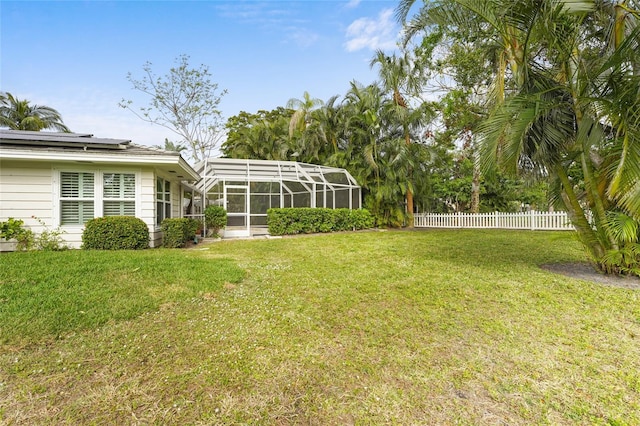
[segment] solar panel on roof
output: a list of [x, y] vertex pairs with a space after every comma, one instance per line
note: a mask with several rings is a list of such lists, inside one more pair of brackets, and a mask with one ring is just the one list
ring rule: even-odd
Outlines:
[[61, 137], [65, 138], [72, 137], [79, 137], [85, 138], [94, 136], [92, 134], [82, 133], [73, 133], [59, 132], [37, 131], [11, 130], [12, 129], [0, 129], [0, 134], [14, 134], [29, 135], [39, 137], [43, 135], [55, 137]]
[[95, 138], [88, 134], [60, 133], [46, 132], [15, 131], [11, 130], [0, 130], [0, 143], [7, 142], [17, 144], [59, 146], [99, 146], [105, 148], [112, 148], [116, 149], [128, 144], [132, 141], [129, 140], [119, 139]]

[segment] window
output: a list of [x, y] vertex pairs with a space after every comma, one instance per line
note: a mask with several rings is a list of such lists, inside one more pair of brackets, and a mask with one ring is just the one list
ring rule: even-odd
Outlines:
[[60, 225], [81, 225], [94, 218], [94, 174], [81, 172], [60, 172]]
[[171, 206], [170, 199], [171, 195], [170, 188], [170, 182], [158, 177], [156, 185], [156, 225], [160, 225], [163, 220], [171, 217]]
[[135, 216], [135, 174], [131, 173], [105, 173], [103, 176], [103, 216]]
[[57, 176], [59, 181], [54, 189], [55, 203], [55, 220], [60, 225], [81, 226], [96, 217], [120, 215], [135, 216], [138, 191], [137, 185], [139, 184], [136, 173], [105, 173], [99, 170], [89, 171], [75, 171], [60, 171]]

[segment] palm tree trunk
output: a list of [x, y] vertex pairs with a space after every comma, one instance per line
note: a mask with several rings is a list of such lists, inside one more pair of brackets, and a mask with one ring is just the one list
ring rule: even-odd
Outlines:
[[601, 195], [598, 191], [595, 180], [593, 168], [588, 158], [588, 153], [583, 152], [581, 155], [581, 160], [585, 186], [587, 194], [587, 198], [590, 202], [594, 216], [594, 222], [600, 242], [609, 248], [617, 249], [617, 245], [609, 233], [605, 226], [606, 220], [606, 213]]
[[605, 254], [605, 250], [601, 244], [597, 236], [586, 217], [585, 212], [581, 205], [565, 170], [560, 163], [556, 166], [555, 171], [561, 182], [563, 189], [561, 192], [562, 199], [570, 219], [578, 234], [579, 238], [588, 251], [594, 261], [598, 261]]
[[480, 191], [480, 170], [477, 161], [474, 161], [473, 172], [471, 196], [471, 204], [470, 209], [471, 213], [479, 213], [479, 205], [480, 199], [479, 201]]
[[[408, 217], [407, 218], [408, 222], [407, 227], [412, 229], [414, 226], [414, 200], [413, 193], [411, 189], [408, 184], [407, 189], [406, 200]], [[410, 136], [408, 130], [405, 130], [405, 142], [408, 147], [411, 143]], [[408, 172], [407, 180], [408, 178], [408, 183], [411, 182], [412, 174], [412, 169], [409, 167]]]
[[[414, 228], [414, 200], [413, 193], [411, 189], [409, 184], [412, 178], [412, 170], [410, 167], [408, 170], [407, 183], [406, 205], [407, 211], [407, 228]], [[394, 102], [399, 106], [406, 109], [407, 105], [402, 95], [398, 90], [394, 90]], [[411, 144], [411, 142], [409, 130], [405, 124], [404, 129], [405, 143], [407, 147]]]
[[[604, 195], [599, 192], [593, 165], [589, 157], [590, 145], [584, 140], [585, 136], [579, 138], [578, 142], [581, 150], [580, 157], [582, 171], [583, 173], [586, 196], [593, 214], [593, 223], [596, 229], [595, 235], [598, 237], [601, 247], [605, 249], [613, 248], [617, 248], [616, 243], [606, 228], [606, 213], [603, 200]], [[581, 135], [583, 126], [589, 126], [589, 120], [585, 118], [583, 113], [577, 105], [577, 98], [574, 94], [574, 110], [576, 118], [577, 134]]]
[[608, 248], [615, 246], [614, 240], [610, 237], [609, 233], [605, 227], [606, 214], [602, 197], [599, 193], [592, 163], [589, 157], [591, 148], [588, 142], [587, 132], [584, 131], [589, 124], [589, 118], [584, 116], [584, 112], [581, 108], [579, 101], [579, 85], [576, 79], [579, 63], [579, 56], [578, 48], [574, 47], [572, 51], [572, 55], [568, 60], [566, 65], [570, 73], [568, 79], [571, 94], [573, 101], [573, 111], [575, 115], [576, 125], [577, 144], [580, 150], [580, 161], [583, 174], [586, 195], [593, 218], [592, 221], [595, 226], [595, 231], [590, 225], [589, 229], [591, 233], [588, 238], [593, 238], [597, 241], [590, 240], [590, 245], [584, 244], [593, 249], [592, 253], [598, 263]]
[[614, 48], [618, 48], [622, 43], [625, 37], [625, 33], [626, 25], [625, 21], [626, 11], [626, 1], [622, 1], [614, 6], [615, 15], [615, 19], [613, 35], [614, 39]]

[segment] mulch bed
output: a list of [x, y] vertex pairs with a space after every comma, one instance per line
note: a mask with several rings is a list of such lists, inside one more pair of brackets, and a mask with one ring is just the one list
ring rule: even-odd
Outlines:
[[586, 262], [576, 262], [572, 263], [543, 264], [540, 267], [545, 270], [573, 278], [584, 280], [600, 284], [636, 290], [640, 290], [640, 278], [627, 276], [606, 275], [599, 272], [590, 264]]

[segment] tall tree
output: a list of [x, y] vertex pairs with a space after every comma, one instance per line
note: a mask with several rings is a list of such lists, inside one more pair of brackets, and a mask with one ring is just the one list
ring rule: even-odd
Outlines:
[[[504, 47], [504, 60], [496, 75], [497, 101], [490, 116], [481, 128], [483, 168], [489, 172], [499, 169], [515, 172], [519, 170], [536, 170], [552, 179], [552, 187], [569, 215], [591, 259], [604, 272], [640, 274], [640, 97], [640, 46], [639, 5], [637, 1], [619, 1], [601, 2], [573, 0], [542, 2], [531, 0], [515, 2], [503, 0], [453, 0], [456, 5], [472, 12], [478, 20], [496, 29], [492, 37], [496, 43]], [[414, 1], [401, 1], [400, 16]], [[452, 8], [446, 18], [455, 25], [457, 18]], [[430, 3], [418, 16], [429, 16]], [[414, 28], [418, 28], [418, 20], [412, 20]]]
[[344, 145], [345, 120], [344, 109], [338, 100], [339, 96], [332, 96], [319, 108], [312, 111], [310, 115], [310, 121], [298, 141], [298, 151], [300, 154], [300, 161], [312, 163], [327, 164], [331, 156], [337, 154]]
[[[414, 189], [409, 186], [407, 177], [411, 171], [419, 170], [424, 173], [424, 164], [430, 159], [424, 145], [405, 143], [403, 123], [419, 122], [421, 118], [427, 115], [426, 111], [403, 108], [395, 105], [391, 96], [386, 96], [385, 92], [376, 84], [365, 86], [352, 82], [350, 91], [346, 94], [342, 107], [345, 122], [344, 149], [329, 159], [335, 164], [350, 171], [365, 190], [365, 205], [375, 216], [378, 224], [384, 226], [401, 226], [407, 223], [408, 212], [404, 203], [407, 191]], [[411, 115], [413, 117], [397, 117], [399, 113]], [[409, 130], [414, 127], [410, 123]]]
[[289, 135], [293, 136], [294, 132], [297, 131], [303, 132], [311, 122], [311, 112], [319, 107], [323, 106], [323, 100], [316, 98], [311, 98], [311, 95], [306, 91], [304, 91], [302, 99], [293, 98], [288, 101], [286, 107], [295, 111], [291, 117], [289, 131]]
[[269, 111], [261, 110], [254, 114], [243, 111], [237, 115], [229, 118], [226, 125], [227, 137], [221, 148], [223, 155], [230, 158], [282, 160], [290, 160], [294, 152], [291, 140], [288, 135], [289, 122], [293, 111], [282, 107]]
[[51, 129], [62, 132], [70, 132], [69, 128], [65, 125], [59, 112], [51, 107], [31, 104], [26, 100], [21, 100], [7, 92], [8, 93], [0, 93], [0, 126], [15, 130], [38, 131], [47, 129]]
[[[227, 121], [228, 138], [221, 148], [228, 157], [283, 160], [295, 158], [300, 161], [345, 168], [353, 175], [363, 188], [365, 204], [375, 216], [379, 226], [401, 226], [407, 222], [404, 204], [407, 188], [407, 176], [410, 170], [418, 171], [413, 181], [423, 183], [429, 157], [424, 145], [416, 143], [405, 145], [402, 123], [407, 123], [413, 138], [414, 126], [423, 117], [428, 116], [428, 111], [419, 109], [399, 108], [392, 103], [392, 97], [376, 84], [365, 86], [352, 82], [351, 88], [339, 103], [337, 96], [331, 98], [319, 108], [310, 109], [302, 126], [295, 128], [293, 135], [289, 136], [289, 130], [294, 110], [280, 107], [272, 111], [260, 111], [254, 114], [243, 112]], [[399, 113], [412, 115], [412, 117], [397, 117]], [[310, 106], [312, 102], [301, 102]], [[307, 101], [311, 100], [307, 93]]]
[[[508, 56], [501, 53], [510, 51], [500, 37], [501, 44], [496, 44], [493, 37], [497, 31], [496, 27], [484, 24], [470, 11], [457, 5], [454, 1], [441, 1], [432, 3], [421, 10], [421, 18], [428, 28], [428, 32], [416, 50], [420, 65], [426, 67], [431, 78], [429, 84], [447, 95], [441, 97], [439, 108], [442, 122], [446, 129], [445, 134], [454, 139], [458, 146], [462, 146], [464, 151], [473, 163], [469, 211], [476, 213], [480, 210], [481, 172], [477, 159], [478, 149], [478, 140], [477, 127], [487, 114], [487, 107], [495, 101], [497, 91], [492, 84], [496, 66], [501, 69], [503, 59]], [[408, 25], [407, 34], [412, 35], [418, 28]], [[500, 19], [493, 19], [497, 24], [501, 24]]]
[[197, 68], [190, 68], [188, 55], [182, 55], [175, 59], [176, 64], [165, 76], [159, 76], [152, 70], [152, 63], [148, 62], [143, 66], [144, 76], [140, 79], [135, 78], [129, 72], [127, 78], [133, 88], [149, 97], [149, 103], [145, 106], [134, 109], [133, 101], [124, 99], [120, 102], [120, 106], [131, 111], [142, 120], [165, 127], [183, 139], [179, 142], [188, 145], [192, 159], [198, 161], [208, 158], [217, 147], [224, 134], [222, 116], [219, 105], [227, 90], [218, 90], [218, 84], [211, 81], [211, 74], [207, 65], [201, 65]]
[[[406, 97], [415, 95], [421, 87], [421, 69], [415, 65], [415, 60], [411, 58], [408, 51], [403, 52], [401, 56], [392, 55], [388, 57], [383, 51], [378, 50], [370, 63], [371, 68], [378, 65], [379, 77], [383, 90], [392, 92], [392, 102], [396, 110], [395, 117], [399, 119], [403, 130], [403, 136], [407, 146], [411, 144], [411, 139], [409, 126], [411, 125], [410, 117], [415, 121], [416, 117], [411, 115], [408, 110], [409, 108]], [[412, 171], [407, 169], [406, 195], [407, 211], [409, 218], [408, 223], [411, 228], [413, 225], [414, 202], [413, 195]]]

